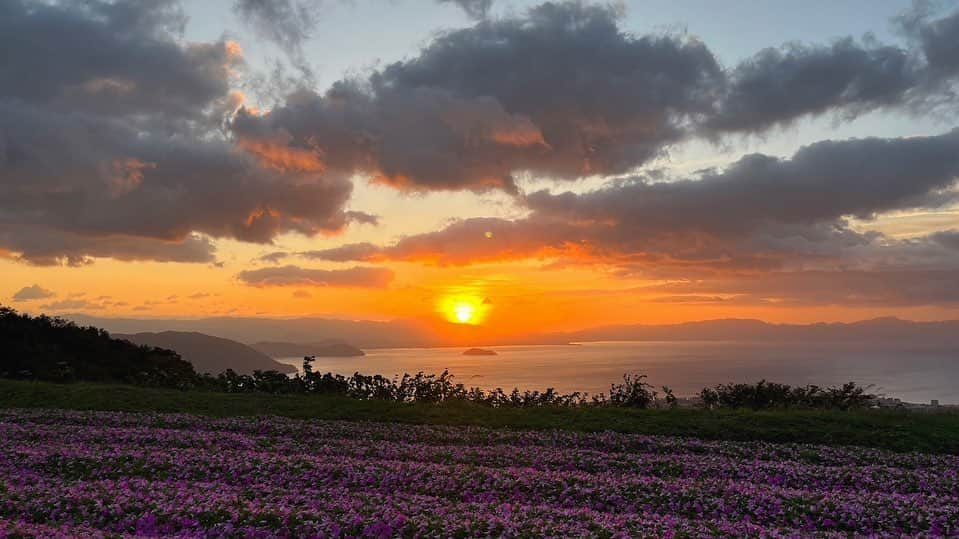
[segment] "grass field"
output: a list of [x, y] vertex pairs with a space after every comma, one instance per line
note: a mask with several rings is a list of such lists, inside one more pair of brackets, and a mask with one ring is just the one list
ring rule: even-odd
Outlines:
[[440, 405], [400, 404], [382, 401], [362, 401], [336, 396], [317, 396], [216, 393], [151, 389], [133, 386], [89, 384], [59, 384], [0, 380], [0, 407], [143, 412], [180, 412], [218, 417], [272, 415], [293, 418], [391, 422], [521, 429], [558, 429], [589, 432], [608, 430], [629, 433], [687, 436], [715, 440], [794, 442], [836, 445], [855, 445], [896, 450], [959, 454], [959, 414], [885, 411], [871, 410], [847, 412], [786, 410], [780, 411], [708, 411], [687, 409], [667, 410], [637, 410], [614, 408], [564, 408], [494, 409], [466, 402], [452, 402]]

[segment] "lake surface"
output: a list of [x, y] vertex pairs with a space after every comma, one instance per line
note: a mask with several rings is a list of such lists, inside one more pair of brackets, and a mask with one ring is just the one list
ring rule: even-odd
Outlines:
[[[497, 352], [497, 356], [463, 356], [464, 348], [415, 348], [366, 350], [367, 356], [352, 358], [317, 358], [313, 370], [349, 375], [355, 372], [391, 376], [408, 372], [439, 373], [448, 368], [457, 382], [486, 389], [500, 387], [508, 391], [513, 388], [542, 390], [551, 386], [562, 392], [583, 391], [591, 393], [608, 392], [610, 383], [620, 381], [625, 372], [645, 374], [654, 386], [669, 385], [679, 397], [694, 395], [703, 387], [730, 382], [753, 382], [763, 379], [795, 385], [836, 385], [849, 381], [875, 385], [874, 392], [912, 402], [927, 402], [937, 398], [944, 404], [959, 404], [959, 350], [893, 349], [853, 343], [815, 343], [811, 344], [738, 342], [592, 342], [575, 345], [484, 346]], [[301, 367], [302, 358], [277, 358], [282, 362]]]

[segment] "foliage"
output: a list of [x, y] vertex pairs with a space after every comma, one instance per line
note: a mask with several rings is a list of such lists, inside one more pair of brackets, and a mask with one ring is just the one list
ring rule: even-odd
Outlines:
[[624, 374], [622, 384], [612, 384], [609, 397], [609, 404], [613, 406], [643, 408], [648, 408], [654, 405], [657, 401], [657, 392], [651, 389], [653, 386], [645, 382], [647, 375], [636, 375]]
[[406, 403], [381, 400], [358, 400], [339, 393], [305, 394], [230, 393], [204, 390], [186, 391], [128, 385], [78, 382], [69, 384], [0, 379], [0, 408], [30, 408], [146, 412], [191, 413], [214, 417], [260, 416], [376, 422], [393, 422], [432, 425], [469, 426], [511, 430], [562, 430], [586, 432], [612, 431], [721, 440], [815, 443], [833, 445], [854, 445], [905, 451], [918, 451], [959, 454], [959, 414], [943, 407], [934, 412], [893, 409], [836, 410], [778, 409], [756, 411], [745, 409], [659, 408], [645, 409], [604, 406], [559, 407], [555, 406], [493, 407], [464, 400], [455, 400], [434, 404]]
[[60, 318], [44, 316], [31, 317], [0, 305], [0, 377], [6, 378], [55, 381], [59, 382], [86, 381], [116, 382], [158, 387], [187, 388], [195, 384], [198, 378], [191, 364], [172, 351], [156, 348], [135, 345], [126, 341], [111, 338], [107, 331], [93, 327], [81, 327]]
[[811, 408], [847, 410], [851, 408], [868, 407], [877, 396], [866, 393], [866, 388], [850, 382], [838, 387], [823, 387], [812, 385], [797, 387], [761, 380], [755, 384], [747, 384], [743, 383], [718, 385], [713, 388], [704, 388], [699, 395], [703, 406], [710, 409], [719, 408], [747, 408], [755, 410], [777, 408]]
[[[240, 393], [342, 395], [353, 399], [432, 404], [454, 401], [467, 401], [494, 408], [565, 407], [597, 406], [647, 409], [678, 406], [679, 401], [668, 387], [663, 387], [663, 399], [642, 374], [624, 374], [623, 383], [611, 384], [609, 394], [561, 393], [550, 387], [543, 391], [514, 389], [507, 393], [501, 388], [486, 390], [457, 383], [447, 370], [438, 375], [421, 372], [391, 379], [378, 374], [366, 375], [357, 372], [350, 376], [315, 372], [312, 367], [314, 357], [304, 357], [302, 375], [289, 376], [277, 371], [255, 371], [250, 376], [229, 370], [216, 376], [197, 374], [191, 365], [173, 351], [136, 345], [126, 341], [111, 338], [107, 331], [93, 327], [81, 327], [59, 318], [31, 317], [0, 306], [0, 346], [5, 352], [0, 361], [0, 377], [6, 378], [61, 382], [87, 381], [128, 383], [137, 385]], [[700, 395], [701, 404], [707, 409], [730, 408], [768, 409], [773, 408], [802, 408], [846, 410], [868, 406], [876, 397], [852, 382], [839, 387], [794, 387], [762, 380], [755, 384], [729, 384], [703, 389]]]

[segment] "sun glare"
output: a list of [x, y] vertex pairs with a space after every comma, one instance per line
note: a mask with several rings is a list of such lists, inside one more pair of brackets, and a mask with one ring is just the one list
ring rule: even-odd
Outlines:
[[461, 323], [468, 323], [474, 318], [475, 310], [473, 306], [466, 304], [460, 304], [455, 307], [454, 311], [456, 320]]
[[489, 311], [490, 303], [488, 299], [478, 295], [450, 295], [440, 299], [438, 307], [440, 314], [450, 322], [458, 324], [462, 324], [477, 325], [482, 323]]

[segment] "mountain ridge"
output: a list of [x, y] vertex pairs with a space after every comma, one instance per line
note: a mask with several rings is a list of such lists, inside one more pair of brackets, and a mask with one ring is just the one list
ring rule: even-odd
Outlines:
[[181, 358], [191, 363], [197, 373], [208, 373], [216, 375], [229, 369], [242, 374], [250, 374], [255, 370], [273, 370], [290, 373], [295, 372], [295, 367], [281, 363], [251, 347], [239, 342], [198, 332], [168, 331], [159, 332], [141, 332], [134, 334], [111, 334], [113, 338], [126, 340], [134, 344], [150, 346], [171, 350], [179, 354]]
[[225, 317], [190, 320], [180, 319], [125, 319], [97, 318], [84, 315], [67, 315], [78, 323], [102, 326], [113, 332], [128, 333], [163, 330], [195, 331], [209, 335], [247, 343], [270, 341], [297, 344], [337, 340], [362, 349], [412, 347], [513, 345], [520, 344], [566, 344], [572, 342], [604, 340], [679, 341], [739, 340], [773, 342], [794, 342], [798, 341], [888, 343], [934, 346], [959, 347], [959, 320], [950, 320], [923, 322], [884, 317], [851, 322], [822, 322], [807, 324], [772, 323], [754, 319], [719, 319], [667, 324], [625, 324], [601, 326], [572, 331], [505, 336], [485, 335], [482, 328], [468, 328], [471, 332], [453, 333], [453, 338], [443, 334], [443, 329], [430, 329], [423, 324], [407, 320], [383, 321], [342, 320], [314, 317], [286, 319], [266, 318], [233, 318]]

